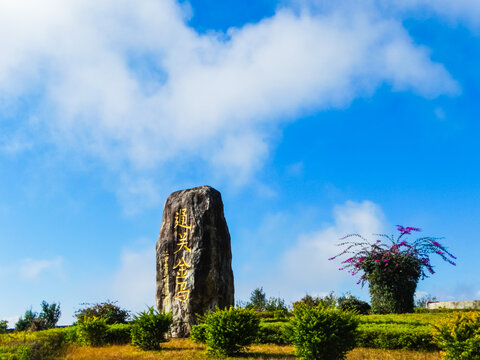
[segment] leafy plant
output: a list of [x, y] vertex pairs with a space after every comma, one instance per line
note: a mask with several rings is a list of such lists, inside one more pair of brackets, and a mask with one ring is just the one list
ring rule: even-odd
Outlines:
[[278, 297], [269, 297], [265, 305], [265, 310], [267, 311], [271, 311], [275, 312], [278, 311], [283, 312], [287, 312], [287, 307], [284, 300], [282, 298]]
[[250, 309], [246, 309], [230, 307], [223, 310], [218, 309], [214, 312], [207, 315], [205, 319], [206, 330], [205, 331], [206, 343], [208, 347], [207, 351], [215, 355], [231, 355], [238, 354], [255, 341], [259, 328], [260, 321], [257, 315]]
[[264, 311], [267, 301], [265, 292], [263, 291], [263, 287], [261, 287], [253, 290], [250, 297], [249, 302], [248, 302], [246, 307], [249, 308], [259, 311]]
[[190, 339], [196, 343], [206, 343], [206, 331], [207, 325], [204, 323], [200, 323], [202, 324], [193, 325], [192, 328], [190, 335]]
[[53, 303], [49, 305], [46, 301], [42, 301], [41, 306], [43, 311], [39, 314], [30, 309], [25, 312], [24, 316], [19, 319], [15, 325], [15, 331], [24, 331], [28, 330], [35, 331], [46, 330], [55, 327], [60, 317], [61, 312], [60, 309], [60, 304]]
[[7, 329], [8, 322], [5, 320], [0, 320], [0, 334], [2, 334], [6, 333]]
[[[246, 303], [244, 307], [258, 311], [276, 311], [278, 310], [287, 311], [287, 307], [284, 300], [279, 297], [271, 297], [267, 299], [262, 287], [253, 290], [251, 294], [249, 302]], [[238, 304], [242, 304], [242, 302], [237, 302]]]
[[480, 312], [466, 312], [464, 313], [458, 313], [454, 318], [439, 325], [434, 325], [434, 337], [438, 344], [442, 349], [442, 351], [445, 360], [480, 360]]
[[92, 304], [88, 303], [82, 303], [85, 307], [76, 311], [75, 316], [80, 322], [84, 317], [91, 318], [95, 317], [104, 319], [108, 325], [119, 323], [127, 323], [130, 313], [128, 310], [120, 308], [116, 303], [109, 300], [105, 302]]
[[418, 326], [406, 324], [392, 323], [368, 323], [366, 324], [360, 324], [357, 330], [356, 341], [356, 346], [367, 348], [390, 349], [416, 350], [427, 351], [439, 350], [434, 341], [430, 326]]
[[20, 317], [16, 324], [15, 325], [15, 331], [24, 331], [29, 330], [35, 320], [38, 316], [38, 313], [34, 312], [31, 308], [24, 313], [23, 317]]
[[84, 345], [93, 346], [103, 346], [106, 342], [107, 331], [108, 327], [105, 319], [98, 317], [89, 317], [85, 316], [82, 320], [77, 322], [77, 340], [80, 344]]
[[295, 306], [299, 304], [303, 304], [309, 307], [315, 307], [321, 305], [325, 307], [333, 307], [337, 306], [338, 298], [332, 290], [331, 292], [323, 297], [312, 297], [311, 295], [307, 294], [300, 300], [294, 303], [294, 307]]
[[172, 313], [160, 313], [150, 306], [147, 311], [141, 312], [134, 316], [134, 320], [131, 331], [132, 339], [132, 344], [139, 347], [144, 350], [160, 350], [160, 342], [165, 341], [165, 336], [168, 331], [170, 326], [172, 323]]
[[347, 295], [347, 296], [339, 298], [338, 303], [340, 309], [346, 311], [355, 311], [359, 314], [361, 314], [365, 315], [369, 314], [371, 307], [368, 303], [359, 299], [354, 296], [350, 295]]
[[8, 335], [0, 336], [0, 359], [17, 360], [49, 360], [58, 359], [66, 345], [64, 329], [48, 329], [50, 330], [35, 332], [16, 332]]
[[42, 301], [41, 305], [42, 309], [41, 313], [40, 313], [39, 317], [45, 320], [45, 324], [47, 329], [52, 328], [54, 328], [58, 322], [61, 315], [60, 304], [61, 303], [55, 303], [49, 304], [45, 301]]
[[414, 301], [413, 296], [419, 279], [435, 273], [430, 261], [430, 255], [435, 254], [451, 264], [456, 265], [451, 259], [456, 259], [445, 247], [438, 242], [439, 238], [427, 237], [422, 237], [410, 242], [403, 239], [405, 235], [410, 235], [412, 231], [421, 231], [417, 228], [397, 225], [400, 235], [395, 239], [393, 235], [389, 236], [385, 234], [377, 235], [389, 241], [376, 240], [373, 244], [359, 234], [352, 234], [345, 236], [342, 240], [352, 237], [360, 238], [360, 241], [347, 241], [337, 245], [346, 247], [343, 251], [328, 260], [332, 260], [348, 253], [350, 257], [342, 261], [343, 267], [338, 270], [347, 269], [353, 276], [362, 271], [364, 271], [357, 283], [369, 282], [369, 288], [372, 299], [372, 312], [377, 313], [393, 313], [413, 312]]
[[351, 312], [342, 311], [334, 307], [327, 307], [322, 304], [315, 307], [311, 307], [301, 303], [294, 306], [294, 312], [292, 341], [296, 349], [296, 355], [302, 359], [311, 360], [331, 360], [344, 359], [347, 352], [351, 350], [355, 345], [355, 334], [358, 324], [358, 320], [355, 314]]
[[131, 332], [132, 324], [114, 324], [108, 326], [106, 334], [106, 344], [119, 345], [128, 344], [132, 342], [132, 337]]
[[291, 337], [292, 331], [291, 324], [287, 323], [262, 323], [261, 321], [258, 334], [255, 343], [265, 344], [269, 344], [286, 345], [291, 344]]

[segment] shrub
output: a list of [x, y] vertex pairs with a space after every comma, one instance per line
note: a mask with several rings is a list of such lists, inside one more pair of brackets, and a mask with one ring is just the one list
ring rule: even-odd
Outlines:
[[160, 313], [150, 306], [147, 311], [144, 311], [134, 316], [134, 321], [131, 330], [132, 344], [139, 347], [143, 350], [160, 350], [160, 342], [165, 341], [165, 334], [167, 333], [172, 322], [172, 313]]
[[278, 312], [287, 312], [287, 308], [283, 299], [279, 297], [270, 297], [267, 301], [265, 305], [265, 310], [269, 311]]
[[412, 231], [422, 231], [418, 228], [397, 225], [397, 229], [400, 233], [395, 239], [394, 235], [374, 234], [389, 241], [377, 239], [374, 243], [357, 234], [352, 234], [345, 236], [341, 240], [354, 237], [358, 239], [344, 241], [337, 245], [345, 247], [343, 251], [329, 260], [345, 255], [349, 257], [342, 262], [342, 267], [338, 270], [347, 270], [353, 275], [363, 271], [358, 283], [369, 282], [369, 290], [371, 297], [372, 312], [377, 314], [398, 313], [410, 313], [414, 311], [414, 294], [419, 279], [435, 273], [430, 261], [430, 254], [438, 255], [444, 260], [455, 266], [454, 257], [445, 247], [438, 242], [439, 238], [427, 237], [420, 237], [413, 241], [406, 240], [404, 236], [410, 235]]
[[281, 322], [275, 323], [260, 323], [259, 331], [255, 343], [266, 344], [286, 345], [291, 344], [291, 338], [292, 330], [290, 324]]
[[321, 305], [325, 307], [335, 307], [337, 303], [338, 299], [336, 295], [335, 295], [333, 291], [332, 290], [329, 294], [323, 297], [313, 297], [310, 295], [306, 295], [299, 301], [295, 303], [295, 305], [300, 304], [304, 304], [307, 306], [311, 307], [315, 307]]
[[38, 314], [31, 309], [30, 309], [25, 312], [24, 316], [19, 318], [19, 319], [15, 325], [15, 331], [25, 331], [29, 329], [32, 325], [35, 319], [37, 319], [38, 315]]
[[350, 295], [351, 296], [345, 297], [343, 297], [339, 299], [339, 307], [341, 310], [348, 311], [355, 311], [359, 314], [367, 315], [370, 311], [371, 307], [368, 303]]
[[373, 324], [361, 324], [358, 329], [356, 339], [356, 346], [368, 348], [413, 350], [434, 351], [439, 349], [435, 343], [429, 326], [416, 326], [404, 324], [398, 324], [394, 323], [390, 324], [385, 323]]
[[190, 335], [190, 339], [195, 342], [198, 343], [206, 343], [206, 329], [207, 325], [203, 323], [192, 326], [191, 334]]
[[132, 339], [131, 332], [131, 324], [114, 324], [108, 326], [106, 334], [106, 343], [111, 344], [118, 345], [122, 345], [131, 343]]
[[77, 328], [76, 324], [75, 326], [72, 326], [64, 328], [65, 340], [66, 343], [80, 343], [78, 336]]
[[274, 311], [273, 317], [275, 321], [286, 321], [289, 315], [289, 313], [287, 309], [279, 309]]
[[347, 352], [351, 350], [355, 345], [355, 332], [358, 325], [358, 320], [354, 313], [342, 311], [334, 307], [327, 307], [322, 304], [316, 307], [310, 307], [304, 304], [297, 304], [294, 309], [294, 313], [292, 341], [295, 346], [297, 356], [304, 359], [324, 359], [329, 360], [344, 359]]
[[239, 353], [255, 341], [259, 328], [260, 321], [253, 310], [230, 307], [223, 310], [218, 309], [214, 312], [207, 315], [205, 320], [206, 328], [206, 335], [207, 351], [215, 355], [233, 355]]
[[438, 325], [434, 325], [434, 336], [436, 341], [443, 351], [444, 359], [451, 360], [480, 360], [480, 312], [470, 312], [468, 313], [459, 313], [451, 320]]
[[42, 301], [41, 305], [42, 309], [42, 311], [39, 316], [42, 319], [44, 319], [45, 323], [47, 329], [55, 327], [60, 317], [61, 313], [60, 307], [60, 303], [56, 304], [56, 303], [49, 304], [45, 301]]
[[30, 360], [32, 351], [30, 347], [26, 345], [19, 345], [17, 346], [0, 346], [0, 359], [5, 360]]
[[247, 305], [247, 308], [250, 308], [259, 311], [265, 311], [266, 301], [267, 303], [265, 291], [264, 293], [263, 288], [264, 287], [260, 287], [253, 290], [251, 294], [250, 299]]
[[273, 312], [279, 310], [283, 311], [287, 311], [287, 308], [283, 299], [279, 297], [271, 297], [267, 299], [262, 287], [254, 289], [251, 294], [249, 302], [245, 306], [246, 308], [251, 309], [262, 312], [266, 311]]
[[63, 329], [50, 329], [50, 330], [35, 332], [19, 332], [11, 334], [0, 339], [0, 359], [19, 360], [42, 360], [57, 359], [62, 353], [65, 343], [65, 333]]
[[85, 317], [77, 322], [77, 341], [79, 344], [91, 346], [103, 346], [106, 342], [107, 331], [108, 327], [105, 319], [97, 317]]
[[81, 305], [87, 306], [76, 311], [75, 315], [80, 322], [84, 317], [91, 318], [95, 317], [104, 319], [109, 326], [116, 323], [127, 323], [130, 315], [129, 311], [121, 308], [114, 302], [107, 300], [106, 302], [93, 304], [85, 303]]
[[60, 317], [60, 304], [53, 303], [49, 304], [43, 300], [41, 304], [42, 308], [42, 312], [39, 314], [30, 309], [25, 312], [24, 316], [19, 319], [15, 325], [15, 331], [27, 331], [25, 330], [36, 331], [44, 330], [54, 328]]
[[31, 331], [38, 331], [47, 330], [48, 328], [47, 323], [45, 319], [41, 317], [34, 318], [28, 330]]
[[0, 334], [2, 334], [6, 333], [7, 329], [8, 322], [5, 320], [0, 320]]

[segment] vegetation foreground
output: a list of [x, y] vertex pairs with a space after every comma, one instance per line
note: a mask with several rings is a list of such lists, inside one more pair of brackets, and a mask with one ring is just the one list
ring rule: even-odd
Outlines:
[[[431, 312], [419, 307], [416, 313], [404, 314], [372, 315], [365, 306], [367, 304], [353, 297], [344, 297], [336, 306], [337, 300], [332, 294], [323, 298], [315, 298], [308, 296], [293, 304], [293, 310], [284, 309], [281, 301], [274, 301], [277, 309], [268, 309], [266, 305], [257, 309], [249, 304], [244, 308], [224, 308], [198, 317], [199, 324], [193, 326], [189, 339], [168, 339], [167, 334], [172, 321], [171, 313], [160, 313], [151, 307], [135, 315], [128, 321], [128, 312], [110, 302], [94, 304], [78, 311], [75, 325], [64, 328], [51, 328], [57, 321], [49, 321], [51, 312], [56, 317], [56, 306], [43, 305], [46, 310], [39, 315], [30, 310], [18, 322], [15, 331], [7, 331], [5, 321], [0, 329], [0, 360], [110, 359], [211, 359], [216, 356], [224, 358], [233, 357], [237, 359], [301, 359], [305, 360], [410, 359], [480, 360], [480, 312], [472, 310], [458, 311], [441, 310]], [[261, 288], [253, 294], [265, 300]]]
[[[187, 339], [173, 339], [161, 345], [163, 346], [161, 351], [142, 351], [137, 348], [130, 345], [118, 345], [96, 348], [95, 347], [69, 346], [61, 359], [72, 360], [112, 360], [116, 359], [123, 360], [151, 360], [155, 359], [164, 360], [210, 360], [213, 358], [206, 353], [206, 346], [202, 344], [197, 344]], [[390, 360], [440, 360], [442, 356], [437, 352], [420, 352], [397, 350], [382, 350], [374, 349], [356, 348], [347, 354], [347, 360], [371, 360], [375, 359]], [[295, 360], [294, 350], [294, 346], [269, 345], [252, 345], [246, 353], [233, 357], [238, 360], [245, 359], [288, 360]]]

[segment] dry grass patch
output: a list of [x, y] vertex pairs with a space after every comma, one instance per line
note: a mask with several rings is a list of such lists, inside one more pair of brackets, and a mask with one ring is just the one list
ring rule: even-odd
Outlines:
[[347, 360], [441, 360], [440, 352], [421, 352], [401, 350], [385, 350], [373, 349], [357, 348], [348, 353]]
[[[135, 347], [128, 345], [100, 347], [99, 348], [72, 346], [68, 348], [66, 354], [62, 359], [71, 360], [180, 360], [209, 360], [216, 359], [206, 355], [206, 345], [196, 344], [187, 339], [173, 339], [169, 341], [161, 344], [163, 350], [159, 351], [142, 351]], [[393, 350], [364, 349], [360, 348], [352, 351], [348, 353], [347, 360], [441, 360], [439, 353], [420, 352]], [[264, 345], [255, 345], [250, 347], [248, 352], [232, 359], [239, 360], [295, 360], [294, 351], [293, 346]]]
[[166, 360], [193, 359], [198, 360], [209, 359], [205, 352], [206, 347], [203, 345], [199, 345], [185, 339], [173, 339], [169, 341], [161, 344], [162, 351], [143, 351], [130, 345], [116, 345], [96, 348], [92, 347], [84, 347], [73, 345], [68, 348], [66, 354], [62, 359], [71, 360], [150, 360], [157, 359]]

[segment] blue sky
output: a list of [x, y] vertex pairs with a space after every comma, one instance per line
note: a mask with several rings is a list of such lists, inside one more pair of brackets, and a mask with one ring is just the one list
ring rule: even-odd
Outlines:
[[42, 300], [62, 303], [62, 324], [69, 324], [81, 303], [118, 300], [120, 305], [136, 312], [154, 303], [155, 277], [155, 248], [165, 199], [172, 191], [207, 184], [221, 191], [232, 239], [236, 300], [247, 300], [252, 289], [262, 286], [268, 295], [295, 301], [307, 293], [315, 295], [350, 292], [368, 301], [368, 288], [360, 288], [350, 275], [338, 271], [339, 264], [326, 260], [338, 251], [338, 238], [349, 233], [395, 232], [395, 224], [420, 227], [424, 235], [445, 236], [444, 244], [459, 258], [455, 268], [434, 258], [437, 274], [419, 283], [418, 292], [445, 300], [480, 299], [477, 255], [480, 251], [476, 230], [480, 213], [480, 195], [478, 158], [480, 71], [480, 4], [476, 1], [416, 0], [326, 1], [304, 0], [279, 1], [155, 0], [128, 1], [20, 0], [0, 3], [0, 294], [0, 319], [8, 319], [13, 327], [16, 318], [31, 307], [38, 311]]

